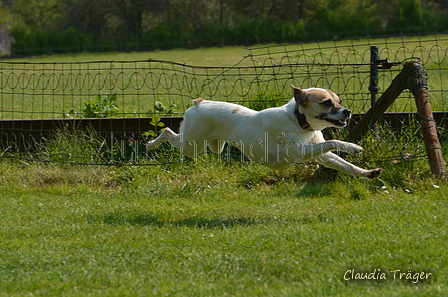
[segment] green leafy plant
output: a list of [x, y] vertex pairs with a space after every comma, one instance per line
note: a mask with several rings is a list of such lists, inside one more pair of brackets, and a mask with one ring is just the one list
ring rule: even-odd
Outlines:
[[156, 114], [154, 114], [151, 119], [150, 122], [151, 125], [155, 127], [155, 129], [153, 130], [149, 130], [143, 133], [142, 132], [142, 136], [150, 138], [152, 137], [156, 137], [158, 135], [159, 129], [165, 127], [165, 125], [161, 120], [161, 119], [160, 115]]
[[178, 109], [177, 105], [173, 103], [174, 104], [170, 104], [169, 108], [165, 107], [160, 101], [156, 101], [154, 107], [154, 111], [155, 113], [164, 114], [168, 114], [170, 115], [176, 113]]
[[165, 124], [161, 121], [161, 117], [160, 114], [172, 114], [176, 112], [177, 110], [177, 105], [172, 103], [169, 107], [169, 109], [163, 105], [160, 101], [156, 101], [154, 106], [153, 107], [154, 111], [152, 112], [148, 112], [148, 114], [152, 114], [150, 122], [151, 125], [155, 127], [155, 129], [153, 130], [149, 130], [143, 133], [142, 136], [150, 138], [155, 137], [159, 134], [160, 128], [164, 128]]
[[117, 98], [117, 94], [115, 93], [113, 94], [106, 94], [103, 100], [100, 94], [97, 97], [97, 99], [84, 103], [85, 107], [82, 111], [82, 116], [86, 118], [105, 118], [117, 116], [119, 108], [116, 104]]
[[116, 117], [118, 114], [119, 108], [116, 103], [117, 99], [117, 94], [116, 93], [112, 94], [108, 94], [103, 98], [99, 94], [96, 99], [84, 102], [85, 108], [80, 112], [76, 112], [74, 108], [72, 108], [67, 112], [62, 114], [64, 118], [105, 118]]

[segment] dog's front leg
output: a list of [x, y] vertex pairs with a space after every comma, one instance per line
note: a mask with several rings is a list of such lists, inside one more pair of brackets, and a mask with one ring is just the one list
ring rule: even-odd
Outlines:
[[357, 145], [352, 143], [335, 140], [330, 140], [321, 142], [309, 144], [303, 144], [299, 142], [295, 142], [287, 144], [287, 154], [290, 154], [294, 158], [296, 162], [307, 161], [318, 157], [328, 152], [333, 151], [344, 151], [350, 153], [357, 154], [362, 152], [363, 148]]
[[363, 168], [358, 167], [343, 159], [337, 155], [331, 152], [327, 152], [317, 158], [317, 161], [325, 167], [330, 168], [358, 177], [371, 178], [375, 178], [380, 176], [383, 170], [379, 168], [371, 170], [361, 169]]

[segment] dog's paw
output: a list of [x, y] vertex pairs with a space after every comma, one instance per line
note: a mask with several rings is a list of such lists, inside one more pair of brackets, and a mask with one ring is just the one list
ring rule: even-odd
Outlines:
[[372, 179], [376, 178], [380, 176], [384, 170], [385, 169], [379, 168], [371, 170], [370, 170], [365, 174], [363, 174], [363, 177]]
[[153, 150], [157, 148], [157, 144], [155, 140], [151, 140], [153, 141], [149, 141], [146, 145], [147, 149], [149, 150]]
[[352, 143], [346, 143], [346, 147], [345, 151], [354, 154], [359, 154], [363, 152], [365, 150], [362, 147]]

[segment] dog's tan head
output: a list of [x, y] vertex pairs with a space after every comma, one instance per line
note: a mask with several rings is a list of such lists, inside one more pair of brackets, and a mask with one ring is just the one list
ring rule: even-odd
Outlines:
[[327, 127], [334, 127], [341, 128], [347, 126], [347, 121], [351, 116], [351, 111], [341, 105], [342, 101], [334, 92], [325, 89], [317, 88], [306, 89], [304, 90], [291, 85], [294, 91], [294, 98], [296, 102], [296, 108], [307, 117], [306, 119], [310, 126], [315, 130], [320, 130]]

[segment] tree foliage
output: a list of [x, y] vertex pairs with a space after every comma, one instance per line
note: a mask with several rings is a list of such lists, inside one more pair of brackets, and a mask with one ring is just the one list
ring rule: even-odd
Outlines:
[[394, 34], [402, 32], [412, 32], [431, 31], [436, 27], [440, 30], [448, 27], [446, 15], [448, 11], [448, 0], [257, 0], [111, 0], [0, 0], [0, 16], [5, 15], [3, 25], [8, 20], [10, 29], [16, 41], [16, 48], [75, 47], [110, 46], [116, 48], [121, 45], [124, 49], [131, 44], [147, 48], [186, 47], [231, 44], [247, 44], [273, 42], [290, 42], [315, 39], [336, 38], [371, 35]]

